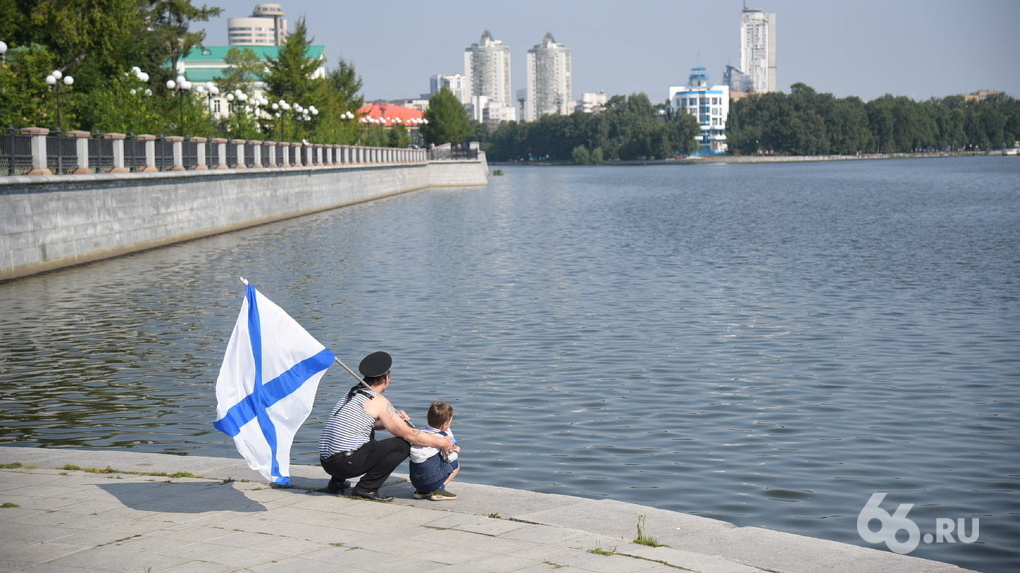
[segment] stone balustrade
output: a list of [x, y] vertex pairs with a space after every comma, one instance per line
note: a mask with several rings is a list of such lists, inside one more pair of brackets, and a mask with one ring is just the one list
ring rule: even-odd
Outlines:
[[0, 177], [7, 175], [69, 175], [99, 173], [140, 173], [216, 169], [311, 168], [357, 165], [381, 165], [423, 163], [447, 158], [431, 156], [426, 149], [404, 149], [294, 142], [170, 136], [128, 135], [116, 133], [62, 132], [33, 127], [19, 130], [0, 131]]

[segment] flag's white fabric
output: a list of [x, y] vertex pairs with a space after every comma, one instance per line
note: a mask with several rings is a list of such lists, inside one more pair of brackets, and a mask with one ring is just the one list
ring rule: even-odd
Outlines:
[[274, 483], [288, 486], [290, 450], [297, 430], [311, 412], [319, 381], [334, 359], [333, 354], [317, 341], [282, 309], [249, 285], [238, 318], [227, 347], [216, 385], [217, 415], [215, 427], [233, 437], [237, 448], [250, 467]]

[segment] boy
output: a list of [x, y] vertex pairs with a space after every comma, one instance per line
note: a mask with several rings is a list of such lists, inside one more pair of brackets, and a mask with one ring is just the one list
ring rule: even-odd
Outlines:
[[458, 454], [460, 450], [450, 429], [453, 417], [453, 409], [451, 405], [437, 401], [430, 406], [427, 416], [428, 426], [422, 429], [423, 432], [449, 436], [454, 444], [453, 452], [446, 456], [439, 448], [413, 445], [410, 450], [409, 478], [415, 489], [414, 499], [429, 499], [433, 501], [452, 500], [456, 499], [457, 495], [446, 490], [446, 486], [459, 472]]

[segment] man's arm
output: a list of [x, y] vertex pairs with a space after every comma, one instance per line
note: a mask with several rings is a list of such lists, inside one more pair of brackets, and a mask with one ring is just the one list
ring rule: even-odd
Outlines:
[[450, 437], [430, 433], [411, 427], [387, 399], [380, 395], [365, 403], [366, 412], [378, 419], [379, 423], [385, 429], [395, 436], [403, 439], [415, 445], [435, 447], [440, 449], [449, 454], [455, 448]]

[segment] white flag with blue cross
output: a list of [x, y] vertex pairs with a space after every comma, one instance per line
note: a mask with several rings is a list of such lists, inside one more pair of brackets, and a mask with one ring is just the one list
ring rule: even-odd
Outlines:
[[258, 471], [275, 485], [290, 485], [290, 453], [295, 433], [311, 412], [319, 381], [334, 359], [334, 355], [314, 338], [283, 310], [249, 284], [238, 319], [228, 344], [216, 384], [217, 416], [214, 427], [232, 437], [238, 450], [252, 469]]

